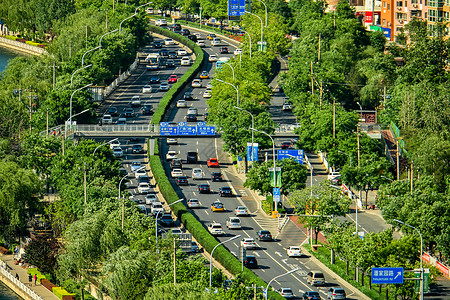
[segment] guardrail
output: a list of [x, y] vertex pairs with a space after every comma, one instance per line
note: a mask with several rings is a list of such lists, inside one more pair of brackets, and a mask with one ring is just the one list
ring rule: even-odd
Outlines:
[[43, 298], [38, 295], [32, 290], [19, 280], [16, 279], [6, 268], [6, 263], [2, 261], [0, 261], [0, 273], [4, 276], [20, 289], [25, 293], [32, 299], [39, 300], [43, 300]]
[[45, 49], [34, 46], [24, 43], [12, 40], [2, 37], [0, 37], [0, 44], [2, 44], [6, 46], [6, 47], [10, 47], [18, 50], [37, 55], [39, 55], [47, 52]]
[[108, 97], [123, 81], [127, 79], [136, 68], [139, 62], [139, 56], [137, 55], [135, 60], [130, 66], [127, 71], [126, 71], [119, 75], [119, 77], [114, 80], [109, 86], [105, 88], [103, 96], [103, 99]]

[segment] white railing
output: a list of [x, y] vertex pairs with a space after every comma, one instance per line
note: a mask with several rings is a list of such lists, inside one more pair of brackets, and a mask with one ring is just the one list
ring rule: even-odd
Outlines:
[[5, 44], [10, 45], [17, 48], [23, 49], [36, 54], [42, 54], [48, 52], [43, 48], [42, 48], [13, 40], [8, 39], [6, 38], [0, 37], [0, 44]]
[[134, 124], [118, 125], [103, 125], [101, 126], [92, 124], [79, 124], [70, 129], [68, 127], [68, 135], [74, 133], [81, 133], [85, 132], [94, 133], [111, 133], [130, 132], [135, 133], [139, 132], [146, 133], [154, 133], [159, 134], [159, 125], [147, 124], [140, 124], [132, 125]]
[[104, 99], [108, 97], [123, 81], [127, 79], [136, 68], [138, 64], [139, 60], [138, 55], [135, 60], [130, 66], [128, 70], [119, 75], [119, 77], [114, 80], [109, 86], [105, 88], [103, 98]]
[[1, 273], [7, 278], [15, 285], [25, 293], [31, 297], [31, 299], [39, 300], [43, 300], [43, 298], [38, 295], [32, 290], [19, 280], [18, 280], [6, 269], [7, 267], [6, 263], [4, 261], [0, 261], [0, 273]]

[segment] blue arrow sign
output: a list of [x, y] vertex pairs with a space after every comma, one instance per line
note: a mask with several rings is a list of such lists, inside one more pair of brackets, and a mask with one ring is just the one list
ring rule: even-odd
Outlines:
[[301, 164], [303, 164], [304, 156], [304, 151], [302, 150], [277, 150], [277, 159], [280, 160], [287, 158], [287, 159], [291, 158], [295, 158], [295, 160]]
[[274, 202], [278, 202], [278, 204], [281, 200], [281, 193], [280, 188], [273, 188], [273, 200]]
[[196, 135], [197, 129], [197, 127], [195, 126], [178, 126], [178, 135]]
[[161, 122], [160, 125], [160, 133], [161, 135], [170, 136], [177, 135], [178, 133], [178, 127], [176, 126], [170, 126], [169, 123], [165, 122]]
[[379, 284], [402, 284], [403, 282], [404, 269], [400, 267], [389, 267], [385, 268], [372, 268], [372, 283]]
[[211, 135], [215, 135], [215, 126], [197, 126], [197, 135], [206, 136]]

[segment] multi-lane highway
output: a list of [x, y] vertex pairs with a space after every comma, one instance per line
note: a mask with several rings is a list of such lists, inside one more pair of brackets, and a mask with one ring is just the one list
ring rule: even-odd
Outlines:
[[[274, 281], [272, 285], [275, 289], [284, 288], [292, 288], [296, 296], [301, 296], [306, 291], [312, 290], [319, 291], [322, 297], [326, 299], [326, 291], [332, 286], [343, 286], [345, 282], [340, 282], [334, 275], [323, 269], [327, 284], [322, 287], [313, 287], [306, 283], [306, 276], [309, 271], [322, 269], [314, 259], [305, 255], [298, 258], [289, 258], [286, 253], [286, 248], [293, 245], [299, 245], [306, 240], [306, 236], [293, 223], [289, 222], [284, 226], [282, 231], [278, 233], [279, 220], [264, 215], [260, 207], [260, 202], [251, 191], [243, 187], [242, 176], [236, 172], [229, 155], [222, 151], [221, 140], [216, 138], [189, 138], [179, 138], [177, 144], [168, 145], [163, 141], [161, 151], [161, 157], [165, 159], [167, 151], [176, 151], [183, 164], [183, 172], [188, 178], [188, 186], [177, 186], [176, 179], [171, 179], [175, 188], [184, 195], [185, 200], [195, 198], [200, 201], [202, 207], [191, 210], [205, 226], [213, 222], [218, 222], [224, 227], [225, 235], [217, 238], [222, 241], [240, 233], [241, 238], [247, 237], [254, 238], [257, 245], [256, 249], [247, 250], [247, 255], [254, 255], [258, 262], [259, 267], [253, 271], [267, 282], [276, 276], [297, 268], [298, 271]], [[152, 115], [143, 115], [142, 110], [143, 103], [149, 103], [156, 107], [165, 92], [159, 90], [159, 84], [153, 84], [154, 92], [150, 93], [142, 93], [142, 88], [149, 83], [152, 76], [158, 76], [161, 81], [167, 81], [170, 75], [174, 74], [180, 77], [189, 67], [179, 66], [179, 59], [176, 59], [175, 67], [151, 71], [145, 70], [145, 64], [141, 64], [125, 82], [110, 96], [99, 110], [99, 114], [103, 115], [113, 106], [117, 108], [117, 115], [113, 117], [115, 122], [124, 115], [125, 109], [132, 108], [134, 115], [127, 118], [127, 123], [148, 123]], [[187, 101], [187, 108], [178, 108], [173, 104], [165, 120], [176, 122], [185, 122], [187, 110], [191, 108], [197, 108], [197, 120], [202, 122], [208, 109], [203, 93], [207, 84], [212, 79], [203, 79], [201, 88], [192, 88], [189, 84], [181, 94], [188, 91], [192, 92], [193, 99]], [[127, 172], [131, 173], [131, 162], [138, 161], [143, 165], [145, 154], [131, 154], [131, 145], [144, 142], [125, 139], [120, 139], [121, 145], [124, 151], [123, 162]], [[205, 40], [206, 46], [204, 50], [208, 55], [212, 55], [233, 57], [234, 45], [223, 40], [220, 46], [211, 46], [211, 42], [206, 39], [206, 32], [199, 32]], [[242, 229], [227, 230], [226, 225], [227, 218], [234, 215], [233, 210], [240, 205], [246, 206], [250, 212], [250, 216], [241, 216]], [[270, 242], [261, 242], [256, 239], [256, 232], [261, 229], [269, 230], [276, 239]], [[239, 257], [240, 249], [240, 238], [225, 244], [231, 253]], [[219, 199], [225, 206], [225, 212], [213, 212], [210, 207], [212, 203]], [[230, 197], [220, 197], [218, 193], [219, 189], [225, 186], [230, 186], [234, 194]], [[190, 151], [195, 151], [198, 156], [198, 162], [187, 164], [186, 153]], [[192, 180], [192, 168], [201, 168], [203, 173], [203, 179]], [[345, 286], [349, 299], [364, 299], [361, 293], [352, 291]], [[218, 158], [220, 168], [208, 168], [206, 161], [211, 158]], [[207, 194], [200, 194], [198, 187], [199, 183], [208, 184], [212, 191]], [[217, 182], [211, 180], [211, 172], [222, 172], [223, 181]], [[211, 78], [214, 74], [214, 63], [208, 63], [203, 66]], [[140, 95], [141, 104], [131, 107], [131, 97]], [[134, 178], [130, 185], [130, 193], [137, 194], [137, 183]], [[218, 54], [221, 46], [227, 46], [231, 54]], [[170, 45], [162, 47], [174, 52], [179, 49], [179, 45]], [[149, 46], [143, 50], [148, 53], [161, 51]], [[166, 171], [169, 178], [171, 177], [169, 164], [165, 163]], [[143, 194], [134, 197], [145, 203]]]

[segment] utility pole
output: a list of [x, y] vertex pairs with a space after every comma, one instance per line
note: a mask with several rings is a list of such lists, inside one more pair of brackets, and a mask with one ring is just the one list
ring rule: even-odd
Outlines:
[[413, 193], [413, 162], [411, 162], [411, 185], [410, 183], [411, 187], [411, 196]]
[[85, 45], [87, 46], [85, 46], [87, 49], [88, 45], [88, 26], [86, 23], [85, 30]]
[[320, 61], [321, 55], [321, 34], [319, 34], [319, 38], [318, 49], [318, 61]]
[[174, 251], [173, 261], [174, 259], [174, 286], [176, 283], [176, 240], [174, 237], [173, 241]]
[[29, 119], [30, 123], [29, 125], [30, 135], [32, 132], [32, 90], [30, 85], [29, 96], [29, 117], [30, 115]]
[[336, 136], [336, 121], [335, 104], [335, 97], [333, 97], [333, 140], [335, 140]]
[[399, 142], [397, 138], [396, 143], [396, 158], [397, 174], [397, 181], [400, 180], [400, 173], [399, 166], [400, 168], [399, 157], [400, 157], [399, 152]]
[[311, 94], [314, 95], [314, 81], [313, 66], [313, 61], [311, 61]]
[[322, 104], [323, 90], [323, 80], [321, 80], [320, 83], [320, 89], [319, 93], [320, 91], [319, 98], [319, 108], [321, 109]]
[[84, 162], [84, 200], [85, 210], [86, 212], [87, 200], [87, 183], [86, 166], [86, 162]]
[[49, 108], [47, 108], [46, 115], [46, 134], [48, 137], [49, 133]]

